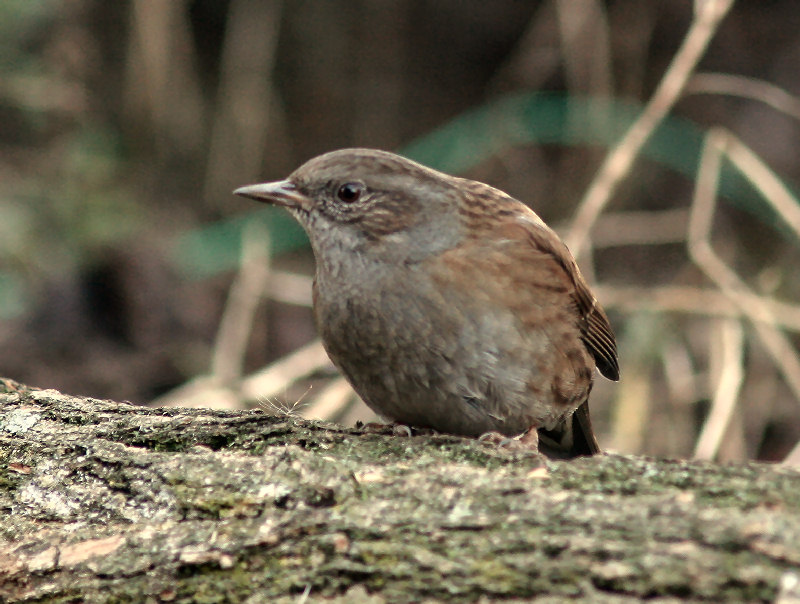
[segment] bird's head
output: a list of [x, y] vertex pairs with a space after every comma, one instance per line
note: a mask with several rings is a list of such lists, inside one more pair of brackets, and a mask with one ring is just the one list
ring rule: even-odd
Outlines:
[[287, 208], [306, 230], [316, 253], [324, 255], [334, 248], [345, 248], [359, 252], [385, 255], [399, 261], [418, 258], [450, 248], [459, 241], [463, 224], [459, 217], [459, 180], [391, 153], [369, 149], [343, 149], [319, 156], [302, 165], [285, 180], [248, 186], [234, 190], [235, 194]]

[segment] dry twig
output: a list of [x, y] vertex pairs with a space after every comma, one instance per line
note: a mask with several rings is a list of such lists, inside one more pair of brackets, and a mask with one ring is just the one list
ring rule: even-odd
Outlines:
[[641, 114], [616, 146], [610, 151], [578, 207], [572, 227], [566, 238], [566, 243], [576, 257], [580, 255], [595, 222], [619, 184], [629, 172], [635, 159], [650, 136], [678, 100], [683, 89], [723, 18], [733, 4], [733, 0], [708, 0], [700, 5], [687, 35], [652, 97]]
[[744, 375], [743, 362], [743, 344], [744, 338], [741, 324], [738, 320], [726, 319], [719, 322], [720, 332], [721, 369], [710, 411], [696, 444], [694, 452], [694, 458], [712, 460], [717, 453], [733, 414]]
[[717, 73], [696, 73], [686, 85], [684, 94], [710, 94], [734, 96], [759, 101], [786, 115], [800, 121], [800, 99], [774, 84], [757, 79], [733, 74]]
[[234, 184], [244, 182], [255, 177], [259, 172], [269, 136], [275, 134], [282, 116], [272, 85], [272, 70], [274, 63], [282, 5], [279, 0], [233, 0], [230, 5], [220, 70], [220, 82], [213, 122], [204, 190], [204, 196], [207, 203], [228, 195]]
[[800, 362], [796, 351], [787, 337], [777, 326], [779, 321], [766, 322], [762, 319], [771, 315], [771, 309], [762, 303], [762, 299], [754, 294], [740, 278], [716, 253], [711, 244], [712, 221], [716, 205], [717, 187], [723, 153], [746, 175], [793, 229], [800, 209], [782, 184], [762, 162], [729, 132], [716, 128], [708, 134], [702, 156], [689, 227], [688, 247], [691, 258], [752, 323], [759, 337], [796, 399], [800, 403]]
[[228, 299], [222, 316], [212, 357], [211, 374], [218, 384], [234, 386], [241, 376], [248, 342], [256, 310], [269, 281], [270, 260], [269, 255], [270, 243], [268, 231], [260, 221], [249, 221], [242, 235], [242, 255], [239, 272], [230, 289]]
[[[597, 285], [592, 288], [605, 307], [619, 310], [629, 313], [641, 311], [662, 312], [677, 312], [703, 316], [738, 318], [743, 316], [740, 308], [724, 293], [716, 289], [687, 286], [652, 286], [654, 287]], [[787, 330], [800, 332], [800, 307], [773, 299], [751, 294], [759, 302], [750, 309], [749, 319], [767, 324], [779, 326]]]

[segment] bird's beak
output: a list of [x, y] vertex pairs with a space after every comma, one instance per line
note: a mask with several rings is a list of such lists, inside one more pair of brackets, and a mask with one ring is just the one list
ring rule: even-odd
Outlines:
[[306, 196], [299, 192], [294, 184], [288, 180], [283, 180], [274, 182], [245, 186], [237, 189], [232, 192], [236, 195], [247, 197], [259, 201], [289, 208], [301, 208], [306, 207], [310, 200]]

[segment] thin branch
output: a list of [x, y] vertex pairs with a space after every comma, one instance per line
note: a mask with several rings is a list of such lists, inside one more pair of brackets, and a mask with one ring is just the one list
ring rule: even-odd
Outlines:
[[708, 0], [699, 7], [688, 33], [652, 97], [641, 114], [620, 141], [607, 156], [579, 206], [571, 229], [566, 238], [566, 243], [575, 256], [579, 256], [593, 226], [623, 178], [628, 174], [635, 159], [651, 135], [678, 100], [690, 76], [706, 49], [721, 21], [733, 4], [733, 0]]
[[270, 286], [267, 294], [272, 300], [286, 304], [308, 307], [312, 307], [312, 288], [313, 278], [309, 276], [285, 271], [273, 271], [270, 276]]
[[[725, 294], [716, 289], [702, 288], [687, 286], [626, 287], [597, 284], [592, 288], [604, 307], [630, 312], [645, 310], [655, 312], [676, 312], [718, 317], [739, 318], [745, 316], [737, 305]], [[771, 325], [777, 325], [789, 330], [800, 332], [800, 307], [751, 294], [756, 301], [746, 318]]]
[[[777, 328], [778, 322], [775, 318], [770, 323], [759, 319], [770, 315], [771, 309], [762, 303], [762, 299], [754, 294], [733, 270], [729, 268], [715, 252], [710, 242], [712, 221], [716, 205], [716, 197], [722, 156], [725, 152], [736, 165], [737, 160], [728, 151], [744, 144], [724, 130], [713, 129], [707, 136], [702, 155], [690, 220], [688, 243], [689, 254], [697, 265], [739, 309], [753, 324], [759, 337], [796, 398], [800, 403], [800, 362], [796, 351], [784, 333]], [[751, 172], [760, 173], [751, 166]], [[755, 156], [746, 155], [751, 161]]]
[[757, 79], [733, 74], [719, 73], [697, 73], [690, 79], [685, 88], [684, 95], [699, 94], [709, 94], [733, 96], [758, 101], [796, 120], [800, 120], [800, 99], [772, 83]]
[[265, 225], [258, 221], [249, 221], [242, 236], [242, 255], [239, 273], [231, 286], [227, 301], [220, 324], [212, 356], [211, 375], [222, 385], [233, 385], [241, 377], [245, 354], [256, 310], [269, 279], [269, 234]]
[[607, 15], [604, 3], [594, 0], [556, 0], [555, 4], [561, 43], [561, 51], [569, 89], [572, 94], [579, 95], [589, 94], [605, 98], [611, 98], [613, 91], [611, 68], [610, 34]]
[[792, 450], [787, 456], [782, 463], [785, 465], [795, 467], [800, 467], [800, 441], [799, 441]]
[[771, 204], [787, 225], [793, 229], [796, 235], [800, 240], [800, 203], [784, 184], [766, 164], [750, 149], [740, 140], [728, 131], [720, 131], [720, 140], [725, 139], [727, 157], [749, 180], [759, 191], [767, 202]]
[[273, 88], [272, 75], [283, 3], [279, 0], [234, 0], [230, 2], [220, 68], [220, 81], [216, 102], [216, 109], [212, 124], [204, 191], [205, 203], [215, 204], [218, 199], [225, 199], [234, 185], [255, 178], [259, 172], [269, 136], [275, 134], [278, 123], [282, 118], [280, 106]]
[[684, 243], [689, 214], [688, 208], [676, 208], [667, 210], [655, 211], [633, 211], [608, 213], [598, 218], [592, 237], [592, 247], [598, 249], [609, 247], [632, 245], [649, 245], [673, 243]]

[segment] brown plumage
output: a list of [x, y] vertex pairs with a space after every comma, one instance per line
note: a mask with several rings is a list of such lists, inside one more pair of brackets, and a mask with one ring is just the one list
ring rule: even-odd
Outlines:
[[314, 158], [295, 171], [286, 181], [240, 188], [235, 193], [286, 207], [308, 231], [317, 262], [313, 308], [326, 351], [367, 404], [378, 413], [399, 423], [470, 436], [494, 432], [509, 436], [527, 432], [527, 442], [535, 442], [538, 429], [543, 451], [562, 458], [599, 452], [589, 419], [588, 402], [595, 366], [607, 379], [619, 379], [615, 340], [607, 318], [588, 287], [565, 244], [529, 207], [489, 185], [446, 175], [387, 152], [365, 149], [344, 149]]

